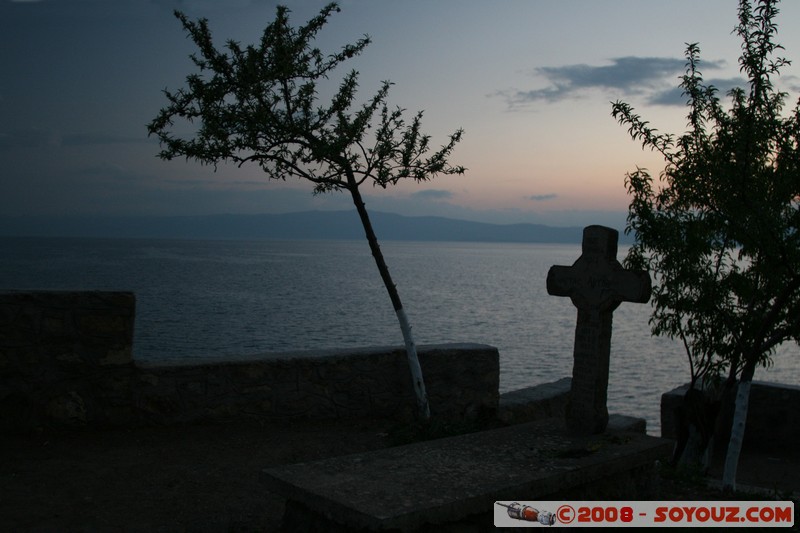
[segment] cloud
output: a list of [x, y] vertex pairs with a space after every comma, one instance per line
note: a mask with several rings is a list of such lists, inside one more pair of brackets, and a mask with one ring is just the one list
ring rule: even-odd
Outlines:
[[789, 90], [793, 92], [800, 92], [800, 80], [797, 76], [791, 75], [783, 76], [783, 80], [786, 84]]
[[[683, 89], [677, 85], [675, 87], [654, 92], [649, 95], [646, 102], [653, 105], [682, 106], [686, 104], [688, 97], [683, 94]], [[736, 87], [744, 87], [748, 84], [743, 78], [738, 77], [734, 78], [721, 78], [704, 80], [704, 84], [708, 86], [714, 86], [717, 90], [717, 97], [723, 100], [730, 90]]]
[[[539, 89], [506, 91], [502, 93], [511, 108], [523, 106], [537, 101], [554, 102], [577, 97], [585, 90], [594, 89], [609, 90], [627, 95], [638, 94], [649, 94], [665, 101], [673, 101], [668, 98], [672, 93], [666, 87], [677, 86], [677, 79], [685, 70], [686, 59], [680, 58], [627, 56], [612, 59], [610, 65], [596, 66], [584, 64], [565, 65], [558, 67], [538, 67], [533, 70], [534, 74], [545, 78], [551, 85]], [[725, 65], [724, 61], [703, 61], [701, 66], [707, 70], [719, 69]]]
[[412, 199], [427, 200], [431, 200], [436, 201], [449, 199], [453, 197], [453, 193], [447, 190], [433, 189], [428, 189], [416, 192], [410, 195]]
[[647, 103], [654, 105], [675, 106], [684, 105], [687, 99], [683, 92], [682, 88], [678, 86], [654, 92], [647, 98]]
[[558, 197], [558, 195], [554, 193], [549, 193], [547, 194], [543, 194], [527, 196], [525, 198], [530, 200], [539, 202], [540, 201], [546, 201], [554, 199]]

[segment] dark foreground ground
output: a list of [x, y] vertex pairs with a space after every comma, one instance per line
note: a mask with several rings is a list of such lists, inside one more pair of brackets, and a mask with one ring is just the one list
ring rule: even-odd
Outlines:
[[[279, 525], [284, 503], [278, 495], [267, 491], [259, 480], [259, 470], [273, 465], [306, 461], [389, 446], [396, 440], [397, 428], [384, 421], [307, 421], [288, 424], [243, 422], [191, 426], [74, 432], [7, 437], [0, 439], [0, 531], [275, 531]], [[743, 484], [754, 484], [768, 490], [758, 494], [744, 493], [727, 496], [690, 474], [664, 470], [660, 484], [662, 500], [785, 499], [792, 487], [800, 495], [800, 449], [791, 454], [747, 456], [740, 464], [738, 480]]]

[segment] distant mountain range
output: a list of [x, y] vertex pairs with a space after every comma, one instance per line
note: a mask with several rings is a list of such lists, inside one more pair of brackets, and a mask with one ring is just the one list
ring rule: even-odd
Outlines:
[[[364, 238], [364, 232], [355, 211], [310, 211], [284, 214], [177, 216], [135, 216], [126, 217], [104, 216], [34, 216], [0, 217], [0, 236], [29, 237], [168, 238], [180, 239], [299, 240], [351, 240]], [[550, 243], [580, 243], [583, 229], [579, 227], [554, 227], [536, 224], [492, 224], [431, 216], [413, 217], [381, 212], [371, 212], [370, 216], [379, 240]], [[620, 243], [630, 242], [624, 234], [620, 233]]]

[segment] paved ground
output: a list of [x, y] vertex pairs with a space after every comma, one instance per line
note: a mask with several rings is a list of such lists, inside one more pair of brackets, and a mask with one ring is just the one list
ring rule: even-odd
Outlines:
[[[275, 531], [279, 524], [284, 502], [275, 494], [269, 493], [259, 480], [259, 471], [267, 466], [304, 461], [388, 446], [392, 426], [384, 421], [314, 422], [276, 424], [237, 423], [128, 430], [92, 431], [0, 438], [0, 531]], [[744, 484], [755, 482], [766, 488], [795, 488], [800, 494], [800, 452], [794, 456], [745, 458], [739, 470], [739, 481]], [[719, 493], [692, 483], [666, 479], [662, 481], [662, 499], [722, 499]]]
[[321, 423], [257, 425], [240, 423], [126, 430], [76, 432], [71, 434], [2, 439], [0, 452], [0, 531], [270, 531], [277, 527], [283, 508], [283, 501], [275, 495], [268, 494], [259, 480], [259, 472], [266, 466], [310, 460], [338, 454], [386, 446], [386, 429], [381, 423]]

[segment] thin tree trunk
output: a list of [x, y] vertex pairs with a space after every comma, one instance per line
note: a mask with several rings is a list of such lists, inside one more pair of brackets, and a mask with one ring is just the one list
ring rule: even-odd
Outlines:
[[385, 261], [363, 200], [354, 179], [351, 181], [348, 175], [350, 185], [349, 190], [362, 223], [372, 254], [392, 303], [399, 322], [405, 345], [412, 381], [417, 403], [417, 414], [421, 419], [426, 420], [430, 418], [430, 409], [424, 381], [412, 333], [412, 328], [405, 312], [395, 284], [392, 279]]
[[755, 368], [755, 363], [748, 360], [742, 371], [737, 390], [734, 414], [724, 467], [722, 483], [723, 489], [733, 491], [736, 487], [736, 476], [744, 435], [749, 404], [749, 395]]

